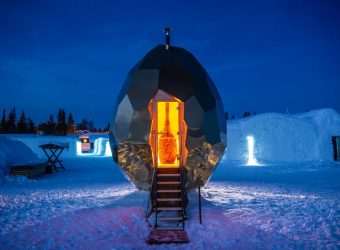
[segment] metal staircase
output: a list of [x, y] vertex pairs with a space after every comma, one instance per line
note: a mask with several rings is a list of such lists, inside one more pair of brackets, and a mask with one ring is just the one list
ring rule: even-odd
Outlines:
[[155, 213], [155, 219], [154, 228], [150, 234], [148, 243], [186, 243], [189, 241], [185, 231], [186, 207], [188, 201], [185, 187], [186, 183], [186, 172], [183, 167], [179, 168], [155, 168], [152, 184], [152, 188], [150, 191], [150, 197], [152, 206], [152, 210], [150, 211], [149, 216], [153, 213]]
[[185, 224], [185, 203], [184, 196], [186, 195], [183, 181], [183, 177], [181, 174], [181, 168], [156, 168], [156, 173], [154, 181], [155, 207], [155, 223], [154, 228], [157, 230], [184, 230]]

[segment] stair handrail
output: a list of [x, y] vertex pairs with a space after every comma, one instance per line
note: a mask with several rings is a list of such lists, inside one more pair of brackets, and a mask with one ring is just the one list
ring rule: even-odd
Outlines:
[[199, 203], [199, 221], [201, 225], [202, 223], [202, 219], [201, 204], [201, 187], [199, 184], [198, 189]]
[[[152, 194], [154, 187], [154, 183], [156, 172], [156, 168], [153, 168], [153, 172], [152, 176], [151, 185], [149, 188], [149, 199], [147, 201], [146, 215], [146, 219], [148, 219], [152, 213], [153, 206], [152, 205]], [[151, 209], [149, 213], [149, 207], [151, 203]]]
[[157, 197], [158, 199], [157, 186], [157, 179], [158, 169], [157, 167], [153, 168], [155, 169], [154, 174], [154, 182], [155, 182], [154, 186], [155, 202], [155, 229], [157, 229], [158, 225], [158, 204]]
[[185, 227], [185, 224], [184, 219], [185, 215], [184, 202], [185, 189], [184, 182], [184, 172], [183, 170], [184, 166], [181, 166], [180, 169], [180, 177], [181, 193], [181, 199], [182, 215], [182, 227], [184, 231]]

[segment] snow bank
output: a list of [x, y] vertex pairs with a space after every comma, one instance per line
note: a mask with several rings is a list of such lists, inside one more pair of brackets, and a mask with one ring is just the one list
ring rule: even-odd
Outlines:
[[108, 136], [104, 134], [91, 134], [90, 141], [94, 143], [94, 150], [90, 153], [81, 153], [81, 142], [74, 135], [66, 136], [41, 136], [33, 135], [13, 134], [0, 135], [0, 183], [3, 178], [3, 176], [8, 174], [9, 168], [12, 164], [19, 163], [37, 161], [44, 160], [46, 162], [47, 158], [43, 151], [39, 146], [39, 145], [51, 143], [61, 145], [65, 145], [66, 149], [62, 153], [61, 158], [63, 159], [67, 158], [86, 157], [98, 156], [105, 157], [111, 156], [111, 153]]
[[[228, 146], [224, 160], [239, 161], [246, 164], [248, 160], [249, 151], [247, 143], [247, 137], [251, 135], [254, 139], [254, 156], [259, 163], [278, 163], [312, 161], [329, 160], [333, 160], [333, 150], [331, 137], [335, 135], [340, 135], [340, 114], [331, 109], [321, 109], [299, 114], [291, 115], [275, 113], [266, 113], [238, 120], [229, 120], [227, 126], [227, 142]], [[39, 147], [39, 145], [48, 143], [67, 144], [68, 148], [62, 153], [62, 158], [73, 158], [81, 156], [111, 156], [108, 134], [90, 134], [90, 141], [93, 142], [96, 148], [92, 153], [81, 153], [80, 142], [74, 135], [66, 136], [47, 136], [25, 135], [0, 135], [0, 138], [8, 138], [13, 140], [20, 141], [28, 146], [39, 158], [46, 159], [44, 153]], [[0, 162], [4, 158], [0, 156]]]
[[335, 135], [340, 135], [340, 114], [331, 109], [322, 109], [301, 114], [293, 115], [273, 113], [267, 113], [258, 115], [243, 119], [228, 122], [227, 128], [228, 136], [228, 150], [227, 148], [225, 159], [246, 162], [248, 161], [248, 153], [247, 136], [252, 136], [255, 142], [254, 147], [254, 155], [258, 162], [295, 162], [308, 161], [333, 160], [333, 151], [331, 137]]
[[86, 153], [82, 154], [81, 151], [81, 146], [80, 141], [75, 135], [61, 136], [51, 136], [29, 135], [17, 134], [5, 135], [1, 135], [7, 138], [14, 139], [22, 142], [28, 146], [34, 153], [38, 155], [39, 158], [46, 159], [46, 157], [43, 151], [38, 145], [53, 143], [52, 144], [64, 145], [68, 146], [66, 147], [62, 154], [62, 158], [73, 158], [79, 156], [111, 156], [108, 151], [109, 145], [108, 141], [109, 141], [107, 134], [96, 134], [92, 133], [90, 137], [90, 142], [93, 142], [95, 147], [94, 152], [90, 153]]
[[26, 162], [35, 161], [37, 160], [37, 156], [28, 146], [21, 142], [16, 140], [12, 140], [4, 137], [0, 137], [0, 183], [4, 175], [8, 175], [9, 169], [12, 164]]
[[333, 160], [333, 151], [331, 139], [332, 136], [340, 136], [340, 114], [334, 110], [330, 109], [322, 109], [320, 110], [316, 110], [296, 115], [299, 118], [307, 121], [314, 124], [317, 128], [318, 138], [319, 151], [322, 159], [326, 159]]

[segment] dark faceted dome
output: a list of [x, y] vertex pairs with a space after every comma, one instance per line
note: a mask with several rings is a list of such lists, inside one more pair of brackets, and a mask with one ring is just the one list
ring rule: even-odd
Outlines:
[[[114, 158], [138, 188], [140, 183], [150, 184], [150, 170], [152, 163], [152, 155], [139, 148], [143, 146], [148, 147], [151, 125], [152, 120], [147, 106], [157, 93], [159, 89], [185, 103], [184, 120], [187, 126], [186, 148], [189, 150], [186, 167], [194, 175], [191, 179], [192, 187], [206, 182], [213, 168], [217, 163], [225, 150], [226, 140], [226, 123], [222, 100], [214, 84], [203, 67], [189, 51], [176, 47], [170, 47], [167, 51], [164, 45], [158, 45], [144, 56], [130, 71], [116, 100], [113, 119], [110, 131], [110, 140]], [[120, 144], [136, 151], [140, 161], [138, 169], [145, 168], [149, 171], [144, 177], [134, 176], [126, 169], [132, 169], [131, 164], [127, 162], [126, 155], [120, 151]], [[205, 152], [200, 160], [197, 154], [200, 150]], [[207, 168], [210, 172], [206, 173]]]

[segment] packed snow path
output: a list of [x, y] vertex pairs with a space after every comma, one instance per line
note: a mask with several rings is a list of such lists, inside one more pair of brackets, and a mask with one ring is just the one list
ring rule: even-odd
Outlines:
[[[202, 190], [203, 200], [203, 225], [198, 224], [197, 192], [189, 193], [189, 218], [186, 227], [191, 243], [179, 246], [180, 249], [207, 249], [248, 248], [262, 249], [303, 248], [307, 249], [316, 248], [337, 249], [340, 245], [340, 183], [340, 165], [329, 162], [311, 163], [292, 165], [253, 167], [242, 166], [238, 163], [222, 161], [208, 185]], [[137, 191], [124, 177], [110, 157], [65, 159], [65, 166], [67, 170], [33, 181], [20, 178], [15, 180], [8, 178], [0, 187], [0, 249], [121, 249], [174, 248], [170, 245], [148, 246], [144, 241], [150, 229], [143, 218], [148, 197], [146, 193]]]

